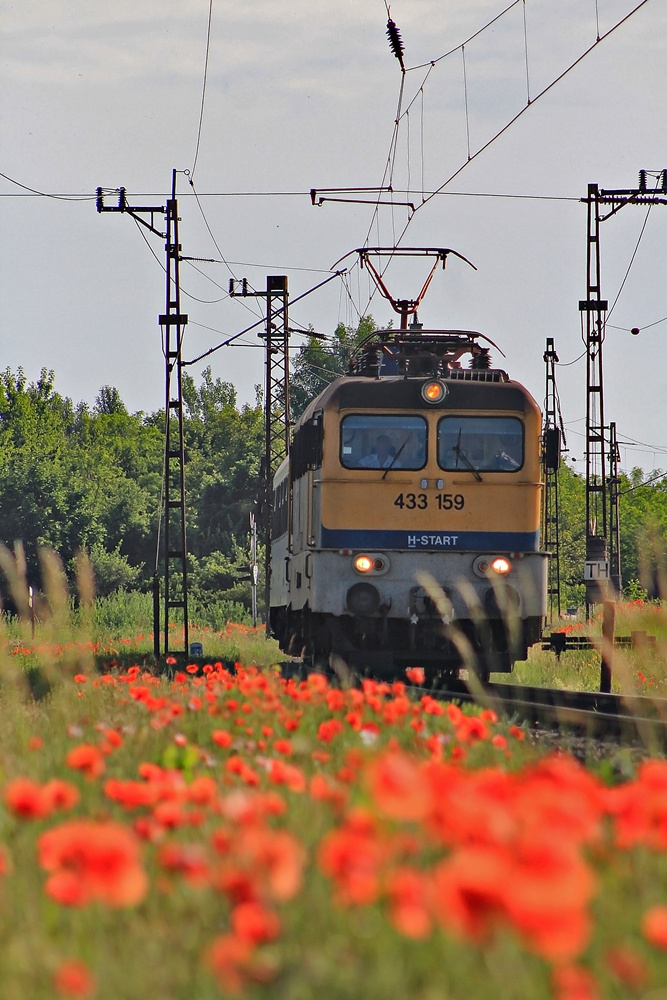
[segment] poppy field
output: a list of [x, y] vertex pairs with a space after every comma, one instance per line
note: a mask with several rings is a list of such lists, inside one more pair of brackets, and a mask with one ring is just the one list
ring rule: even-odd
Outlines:
[[667, 997], [667, 761], [620, 750], [598, 767], [539, 749], [522, 729], [498, 720], [492, 711], [446, 705], [421, 690], [418, 667], [401, 682], [339, 689], [320, 674], [285, 679], [277, 668], [210, 663], [172, 664], [169, 674], [158, 675], [138, 664], [103, 672], [52, 668], [49, 695], [37, 701], [5, 655], [0, 746], [0, 981], [5, 1000], [65, 998], [203, 1000], [232, 996], [278, 1000], [407, 997], [422, 1000], [595, 1000]]

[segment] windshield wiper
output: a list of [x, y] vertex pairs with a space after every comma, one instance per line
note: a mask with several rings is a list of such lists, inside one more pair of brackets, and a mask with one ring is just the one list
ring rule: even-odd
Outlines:
[[395, 454], [392, 459], [389, 465], [385, 470], [381, 479], [384, 480], [387, 474], [392, 468], [402, 452], [411, 436], [409, 433], [408, 435]]
[[464, 451], [460, 448], [461, 430], [459, 430], [459, 434], [457, 439], [457, 443], [452, 448], [457, 457], [457, 461], [460, 458], [472, 473], [478, 482], [483, 482], [482, 478], [478, 471], [474, 466]]

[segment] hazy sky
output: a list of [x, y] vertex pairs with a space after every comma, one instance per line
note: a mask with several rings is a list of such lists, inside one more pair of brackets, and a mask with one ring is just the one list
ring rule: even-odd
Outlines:
[[[385, 37], [387, 13], [383, 0], [256, 0], [252, 3], [213, 0], [203, 122], [194, 179], [199, 205], [185, 174], [177, 175], [183, 254], [227, 262], [182, 264], [183, 309], [190, 317], [183, 356], [191, 358], [255, 321], [262, 301], [227, 298], [230, 273], [262, 290], [268, 274], [288, 274], [292, 298], [324, 279], [337, 258], [363, 244], [390, 246], [405, 229], [409, 209], [333, 203], [311, 207], [310, 188], [394, 186], [394, 198], [420, 205], [403, 237], [403, 245], [453, 247], [476, 264], [476, 272], [454, 258], [437, 275], [419, 314], [425, 326], [476, 329], [495, 341], [507, 356], [493, 358], [543, 402], [545, 338], [553, 336], [561, 362], [557, 376], [571, 452], [582, 469], [586, 369], [583, 349], [578, 301], [586, 295], [586, 207], [579, 202], [592, 181], [604, 188], [636, 187], [638, 170], [667, 168], [664, 96], [667, 79], [667, 0], [649, 0], [543, 97], [535, 97], [640, 0], [524, 0], [461, 48], [457, 48], [504, 9], [491, 0], [394, 0], [390, 7], [405, 44], [405, 86], [396, 143], [392, 145], [402, 73]], [[193, 171], [198, 136], [210, 0], [114, 0], [113, 5], [80, 0], [1, 0], [0, 171], [24, 186], [62, 198], [36, 196], [0, 177], [2, 367], [23, 367], [30, 379], [53, 367], [60, 392], [92, 403], [101, 384], [116, 385], [131, 411], [156, 409], [163, 404], [164, 370], [157, 317], [165, 307], [164, 242], [140, 231], [129, 216], [95, 213], [94, 189], [126, 187], [130, 205], [162, 205], [170, 189], [172, 169]], [[616, 422], [622, 445], [623, 466], [667, 467], [667, 319], [665, 268], [667, 205], [651, 209], [629, 206], [602, 225], [602, 295], [614, 303], [646, 222], [629, 275], [611, 316], [604, 350], [606, 419]], [[387, 302], [370, 295], [366, 274], [353, 267], [345, 284], [337, 279], [293, 307], [291, 323], [326, 333], [368, 311], [382, 324], [393, 316]], [[251, 401], [264, 373], [259, 340], [248, 334], [240, 346], [219, 351], [191, 370], [196, 377], [205, 364], [238, 387], [239, 399]], [[386, 277], [399, 298], [416, 295], [425, 274], [423, 265], [394, 263]], [[525, 106], [528, 95], [533, 103], [524, 115], [434, 198], [427, 197]]]

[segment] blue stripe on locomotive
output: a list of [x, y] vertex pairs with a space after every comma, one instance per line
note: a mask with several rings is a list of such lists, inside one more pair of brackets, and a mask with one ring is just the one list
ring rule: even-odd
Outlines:
[[343, 549], [397, 550], [448, 551], [498, 551], [505, 552], [524, 551], [539, 551], [539, 532], [479, 532], [461, 531], [457, 532], [431, 531], [377, 530], [329, 529], [322, 526], [321, 541], [322, 548]]

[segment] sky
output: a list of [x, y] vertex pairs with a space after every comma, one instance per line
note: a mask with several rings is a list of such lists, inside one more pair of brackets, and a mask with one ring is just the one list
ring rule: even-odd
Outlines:
[[[636, 188], [638, 171], [667, 169], [667, 133], [663, 108], [667, 71], [667, 0], [647, 0], [621, 27], [604, 37], [640, 0], [393, 0], [390, 11], [403, 40], [405, 75], [387, 40], [385, 0], [253, 0], [114, 0], [113, 5], [80, 0], [0, 0], [0, 223], [1, 369], [21, 367], [34, 380], [42, 367], [55, 370], [57, 391], [92, 405], [102, 384], [116, 386], [130, 411], [153, 411], [163, 405], [165, 375], [157, 315], [165, 311], [164, 240], [139, 228], [128, 214], [95, 212], [95, 189], [103, 186], [106, 206], [117, 205], [121, 185], [131, 206], [163, 207], [176, 173], [182, 254], [201, 259], [181, 264], [182, 310], [190, 316], [182, 356], [189, 361], [257, 321], [263, 300], [228, 296], [230, 276], [262, 291], [268, 274], [287, 274], [293, 299], [325, 280], [339, 259], [360, 246], [451, 247], [474, 263], [476, 271], [454, 257], [436, 275], [418, 314], [425, 327], [478, 330], [503, 349], [492, 358], [544, 403], [546, 337], [553, 337], [560, 362], [555, 372], [571, 458], [583, 473], [586, 365], [578, 304], [586, 293], [586, 196], [589, 182], [606, 189]], [[616, 422], [623, 468], [667, 468], [667, 281], [667, 205], [626, 207], [601, 225], [601, 294], [611, 305], [604, 348], [605, 420]], [[396, 314], [371, 288], [354, 255], [342, 262], [349, 270], [291, 307], [289, 325], [328, 334], [368, 313], [382, 326]], [[204, 367], [237, 387], [239, 402], [252, 402], [264, 376], [261, 343], [253, 331], [188, 368], [197, 381]], [[310, 189], [375, 188], [392, 184], [394, 201], [415, 205], [311, 203]], [[424, 260], [395, 259], [386, 274], [387, 285], [397, 298], [417, 295], [428, 269]], [[538, 96], [591, 46], [593, 50], [545, 93]]]

